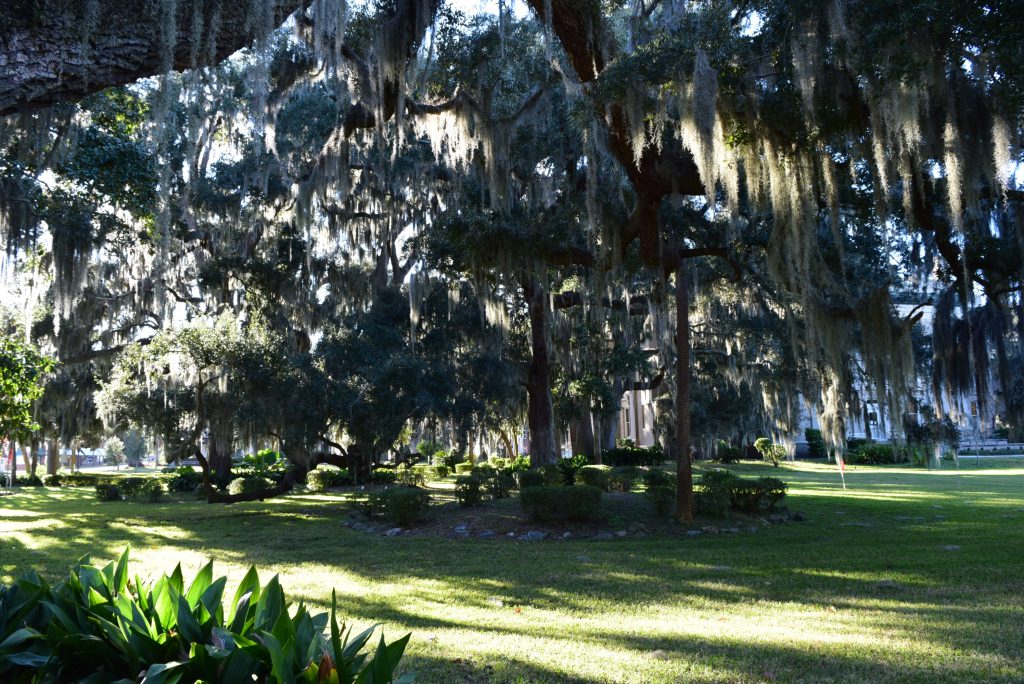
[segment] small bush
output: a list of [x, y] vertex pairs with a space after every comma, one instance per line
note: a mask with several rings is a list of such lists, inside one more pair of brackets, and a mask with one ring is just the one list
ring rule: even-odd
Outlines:
[[695, 488], [695, 507], [699, 512], [714, 515], [726, 515], [732, 505], [733, 497], [732, 490], [734, 485], [739, 478], [727, 470], [719, 469], [711, 469], [701, 475]]
[[21, 487], [31, 486], [32, 487], [40, 487], [44, 485], [43, 479], [34, 474], [30, 476], [20, 476], [15, 478], [14, 485]]
[[202, 483], [202, 474], [189, 466], [182, 466], [172, 471], [174, 474], [167, 483], [168, 489], [173, 492], [194, 492]]
[[630, 492], [639, 477], [639, 469], [634, 466], [620, 466], [611, 468], [608, 477], [608, 490], [618, 492]]
[[523, 472], [530, 469], [530, 459], [529, 455], [520, 455], [515, 458], [510, 460], [508, 464], [508, 469], [513, 473]]
[[411, 469], [416, 475], [419, 484], [424, 484], [434, 477], [434, 466], [424, 463], [422, 464], [416, 464], [411, 467]]
[[580, 468], [576, 473], [576, 483], [596, 487], [603, 491], [608, 491], [609, 487], [610, 475], [612, 468], [606, 465], [587, 465]]
[[764, 460], [773, 464], [777, 468], [786, 457], [787, 453], [786, 449], [783, 445], [775, 444], [769, 439], [764, 436], [755, 440], [754, 445], [755, 449], [759, 452]]
[[731, 509], [750, 514], [771, 510], [785, 496], [787, 485], [781, 480], [774, 478], [744, 479], [724, 470], [717, 469], [705, 472], [701, 477], [695, 490], [695, 498], [698, 511], [705, 513], [723, 515]]
[[716, 446], [716, 452], [714, 461], [725, 464], [738, 462], [742, 457], [742, 449], [724, 440], [719, 440]]
[[601, 489], [583, 484], [574, 486], [534, 487], [523, 488], [520, 493], [520, 502], [524, 511], [531, 520], [539, 522], [560, 522], [568, 520], [592, 520], [600, 516]]
[[160, 501], [165, 491], [164, 483], [158, 478], [152, 477], [146, 479], [144, 483], [139, 487], [136, 495], [139, 499], [148, 503], [156, 503]]
[[436, 478], [441, 479], [448, 477], [451, 471], [448, 465], [443, 463], [433, 465], [433, 473]]
[[426, 491], [413, 487], [388, 487], [383, 489], [371, 491], [363, 501], [358, 504], [360, 508], [368, 517], [375, 518], [383, 517], [400, 526], [405, 526], [412, 522], [419, 517], [429, 504], [429, 495]]
[[506, 469], [509, 465], [508, 459], [498, 457], [494, 457], [490, 459], [489, 463], [494, 469], [498, 470], [502, 470]]
[[274, 483], [268, 478], [250, 476], [248, 477], [241, 477], [231, 480], [227, 488], [228, 493], [232, 495], [255, 493], [264, 489], [268, 489], [273, 487]]
[[101, 502], [119, 501], [121, 498], [121, 492], [117, 485], [109, 484], [97, 484], [95, 487], [96, 499]]
[[481, 479], [473, 475], [463, 475], [456, 478], [455, 493], [461, 507], [472, 507], [478, 505], [482, 499], [482, 483]]
[[394, 470], [395, 478], [395, 482], [407, 486], [420, 486], [425, 484], [425, 480], [420, 472], [414, 470], [407, 464], [400, 464]]
[[394, 524], [400, 526], [406, 526], [418, 519], [427, 508], [430, 500], [429, 494], [425, 491], [414, 487], [398, 487], [386, 490], [384, 514]]
[[306, 486], [310, 491], [317, 492], [323, 491], [330, 486], [331, 475], [326, 471], [318, 469], [313, 469], [308, 472], [306, 476]]
[[850, 464], [873, 465], [885, 465], [909, 461], [909, 456], [904, 449], [896, 449], [891, 444], [875, 443], [867, 443], [849, 451], [845, 461]]
[[542, 487], [547, 485], [545, 474], [538, 468], [529, 470], [517, 472], [515, 476], [519, 489], [530, 487]]
[[660, 468], [651, 468], [644, 471], [642, 477], [646, 488], [650, 489], [655, 487], [664, 486], [675, 486], [675, 474]]
[[805, 431], [805, 439], [808, 445], [809, 455], [812, 458], [822, 458], [826, 457], [827, 453], [825, 444], [821, 430], [817, 429], [807, 428]]
[[394, 469], [380, 467], [372, 470], [369, 475], [369, 480], [370, 484], [391, 484], [395, 483], [397, 479], [397, 475]]
[[648, 487], [645, 491], [645, 496], [652, 504], [658, 516], [668, 516], [674, 511], [676, 490], [674, 485], [660, 484], [652, 487]]
[[585, 455], [578, 454], [567, 459], [565, 458], [560, 459], [556, 462], [556, 466], [560, 475], [560, 483], [567, 486], [573, 485], [576, 481], [576, 475], [581, 468], [588, 465], [589, 461]]
[[50, 487], [58, 487], [62, 486], [62, 475], [58, 473], [53, 474], [44, 476], [44, 482], [45, 486]]
[[486, 479], [484, 484], [487, 491], [494, 499], [508, 498], [515, 487], [516, 481], [512, 476], [498, 472]]
[[661, 445], [657, 443], [649, 447], [639, 447], [629, 442], [623, 442], [614, 448], [602, 451], [602, 462], [611, 466], [654, 466], [659, 465], [665, 461], [665, 455]]
[[455, 464], [454, 468], [456, 475], [468, 475], [472, 472], [474, 468], [474, 464], [470, 461], [466, 461]]
[[141, 488], [150, 478], [134, 477], [121, 477], [116, 480], [116, 484], [120, 490], [121, 494], [124, 498], [137, 498]]
[[327, 473], [327, 487], [334, 487], [352, 485], [352, 478], [350, 472], [347, 468], [343, 468], [327, 463], [321, 463], [317, 465], [315, 470], [322, 472]]

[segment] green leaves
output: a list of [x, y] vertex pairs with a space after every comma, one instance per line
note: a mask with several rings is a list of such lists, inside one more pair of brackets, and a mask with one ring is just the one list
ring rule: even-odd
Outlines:
[[[391, 682], [410, 635], [388, 645], [382, 637], [372, 655], [362, 652], [376, 628], [376, 624], [350, 639], [351, 631], [338, 626], [336, 596], [332, 595], [332, 614], [312, 614], [301, 604], [292, 612], [276, 575], [262, 588], [255, 567], [249, 569], [235, 591], [226, 620], [222, 601], [227, 577], [214, 578], [212, 562], [203, 566], [186, 589], [180, 566], [146, 586], [136, 577], [129, 583], [127, 548], [117, 560], [99, 569], [86, 556], [75, 565], [67, 579], [51, 588], [35, 575], [26, 575], [13, 585], [0, 587], [0, 681], [58, 681], [135, 682], [143, 671], [145, 684], [172, 684], [197, 681], [251, 681], [281, 684], [332, 682], [342, 684]], [[323, 638], [329, 622], [330, 639]]]

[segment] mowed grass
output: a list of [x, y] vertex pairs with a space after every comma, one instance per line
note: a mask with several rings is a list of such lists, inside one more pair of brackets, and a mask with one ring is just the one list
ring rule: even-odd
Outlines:
[[790, 482], [789, 507], [805, 512], [809, 521], [761, 528], [757, 533], [665, 538], [523, 542], [417, 537], [384, 538], [348, 529], [341, 524], [351, 510], [340, 494], [292, 495], [263, 503], [215, 507], [201, 503], [97, 503], [91, 490], [28, 489], [0, 499], [0, 575], [4, 581], [31, 567], [56, 581], [81, 554], [110, 560], [128, 543], [139, 575], [156, 574], [181, 561], [187, 576], [209, 557], [236, 583], [250, 563], [259, 566], [264, 580], [278, 572], [291, 599], [326, 607], [333, 588], [338, 590], [341, 611], [358, 627], [381, 621], [389, 638], [414, 633], [402, 669], [416, 671], [420, 682], [935, 682], [1024, 681], [1024, 461], [963, 460], [962, 471], [862, 467], [848, 470], [845, 492], [834, 467], [802, 463], [776, 469], [756, 463], [733, 467], [744, 475], [774, 474]]

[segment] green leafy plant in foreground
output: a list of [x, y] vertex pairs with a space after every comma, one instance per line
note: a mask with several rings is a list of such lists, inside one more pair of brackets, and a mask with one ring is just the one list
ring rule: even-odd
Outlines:
[[[373, 626], [354, 636], [336, 621], [337, 598], [332, 592], [332, 613], [311, 614], [300, 601], [292, 616], [276, 575], [262, 588], [255, 567], [251, 567], [239, 585], [226, 613], [222, 600], [227, 578], [214, 579], [212, 562], [204, 566], [186, 589], [180, 566], [148, 585], [129, 577], [127, 548], [117, 561], [98, 568], [86, 556], [75, 565], [67, 579], [51, 587], [34, 572], [0, 588], [0, 682], [141, 682], [152, 684], [255, 681], [276, 684], [327, 682], [334, 684], [381, 684], [391, 682], [410, 635], [387, 645], [382, 635], [375, 650], [362, 652], [377, 626]], [[396, 681], [412, 682], [411, 674]]]

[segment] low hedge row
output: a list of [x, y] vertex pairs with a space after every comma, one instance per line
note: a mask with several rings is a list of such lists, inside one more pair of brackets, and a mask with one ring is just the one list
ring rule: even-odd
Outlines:
[[568, 520], [586, 521], [597, 519], [600, 515], [601, 490], [596, 487], [585, 485], [571, 485], [573, 486], [525, 487], [521, 489], [519, 498], [523, 510], [533, 522], [560, 522]]

